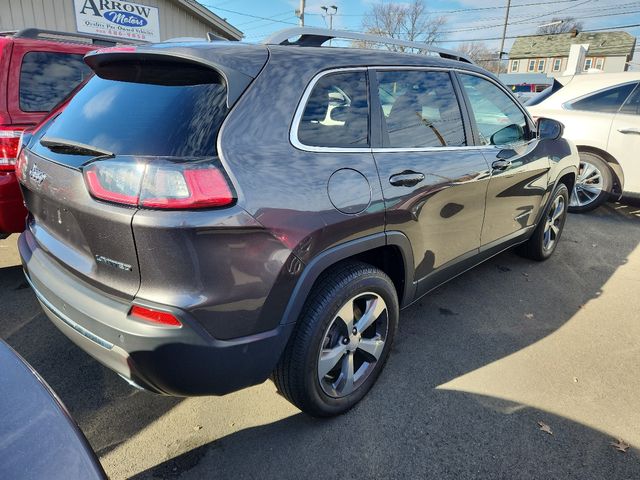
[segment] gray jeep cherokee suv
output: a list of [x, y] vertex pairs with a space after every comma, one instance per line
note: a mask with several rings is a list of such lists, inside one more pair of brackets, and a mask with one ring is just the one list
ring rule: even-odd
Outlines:
[[454, 276], [514, 245], [533, 260], [546, 260], [558, 245], [578, 164], [576, 149], [562, 137], [562, 124], [542, 118], [536, 125], [517, 101], [493, 75], [451, 52], [437, 51], [439, 56], [350, 48], [321, 47], [331, 37], [358, 37], [349, 33], [295, 28], [258, 45], [214, 41], [110, 48], [88, 54], [84, 59], [96, 74], [62, 111], [55, 112], [25, 143], [16, 168], [30, 216], [18, 243], [25, 273], [47, 316], [77, 345], [133, 383], [158, 393], [181, 396], [223, 394], [272, 378], [282, 395], [310, 415], [327, 416], [344, 412], [363, 397], [379, 376], [397, 332], [399, 310]]

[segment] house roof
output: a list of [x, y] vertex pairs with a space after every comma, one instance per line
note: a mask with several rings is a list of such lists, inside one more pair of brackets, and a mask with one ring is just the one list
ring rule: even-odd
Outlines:
[[210, 10], [206, 8], [197, 1], [193, 0], [171, 0], [172, 2], [177, 4], [188, 10], [219, 31], [222, 35], [231, 40], [240, 40], [243, 36], [242, 32], [215, 14]]
[[631, 56], [635, 47], [636, 38], [628, 33], [621, 31], [610, 31], [608, 32], [580, 32], [575, 36], [575, 32], [547, 35], [524, 36], [516, 38], [509, 54], [510, 59], [541, 57], [565, 57], [569, 55], [571, 44], [589, 44], [588, 56]]

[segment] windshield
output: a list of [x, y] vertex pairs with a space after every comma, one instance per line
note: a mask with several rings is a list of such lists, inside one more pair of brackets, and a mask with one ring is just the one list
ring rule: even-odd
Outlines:
[[216, 135], [228, 111], [226, 104], [226, 87], [221, 83], [170, 86], [116, 81], [94, 77], [79, 91], [59, 117], [55, 119], [45, 133], [46, 137], [70, 141], [121, 155], [137, 155], [183, 157], [202, 157], [216, 155]]

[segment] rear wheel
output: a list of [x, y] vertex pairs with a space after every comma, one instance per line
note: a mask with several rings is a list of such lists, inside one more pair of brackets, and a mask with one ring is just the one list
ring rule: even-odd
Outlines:
[[563, 184], [559, 184], [553, 192], [551, 201], [540, 221], [529, 240], [518, 247], [517, 252], [525, 257], [540, 261], [546, 260], [552, 255], [556, 248], [561, 236], [566, 218], [567, 209], [569, 201], [569, 195], [567, 187]]
[[396, 332], [399, 314], [397, 295], [393, 283], [385, 273], [375, 267], [359, 262], [348, 262], [334, 268], [322, 276], [308, 299], [295, 331], [272, 377], [278, 389], [286, 398], [303, 411], [314, 416], [331, 416], [343, 413], [360, 401], [375, 382], [386, 361]]
[[612, 187], [612, 172], [606, 161], [601, 157], [593, 153], [587, 152], [579, 152], [580, 162], [579, 171], [571, 195], [569, 206], [569, 211], [577, 213], [590, 211], [598, 207], [607, 200]]

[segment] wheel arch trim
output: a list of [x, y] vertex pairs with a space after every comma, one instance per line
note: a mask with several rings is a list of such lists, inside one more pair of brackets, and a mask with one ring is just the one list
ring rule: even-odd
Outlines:
[[403, 296], [399, 301], [401, 308], [411, 303], [415, 292], [413, 255], [409, 239], [400, 231], [388, 231], [370, 235], [346, 242], [327, 249], [317, 255], [306, 265], [295, 286], [281, 320], [281, 324], [287, 324], [296, 322], [307, 298], [314, 284], [321, 274], [329, 268], [339, 262], [374, 249], [387, 246], [396, 246], [402, 255], [404, 266], [404, 283]]
[[[569, 166], [562, 169], [556, 176], [551, 188], [548, 192], [548, 197], [544, 203], [544, 208], [540, 209], [534, 225], [538, 225], [542, 218], [544, 214], [547, 210], [553, 200], [553, 193], [556, 189], [562, 178], [568, 174], [574, 174], [574, 182], [577, 177], [578, 171], [575, 166]], [[569, 191], [569, 199], [571, 196], [571, 191]]]

